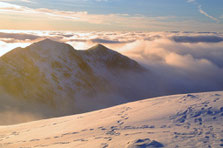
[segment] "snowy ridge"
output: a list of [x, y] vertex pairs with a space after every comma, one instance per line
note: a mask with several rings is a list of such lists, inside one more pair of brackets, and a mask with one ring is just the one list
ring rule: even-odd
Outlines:
[[143, 100], [125, 104], [105, 109], [77, 115], [55, 118], [10, 126], [0, 127], [0, 147], [9, 148], [28, 147], [43, 148], [41, 147], [58, 148], [64, 147], [62, 148], [79, 147], [77, 148], [94, 147], [96, 148], [101, 147], [107, 147], [111, 148], [118, 147], [138, 148], [151, 147], [167, 147], [171, 148], [176, 147], [199, 147], [206, 148], [213, 147], [215, 148], [223, 146], [223, 92], [208, 92], [206, 93], [201, 93], [178, 95], [161, 97]]
[[[154, 91], [158, 86], [155, 85], [147, 86], [154, 81], [150, 77], [151, 73], [136, 62], [130, 59], [129, 58], [109, 49], [102, 45], [97, 45], [86, 51], [78, 51], [69, 45], [47, 39], [33, 44], [25, 48], [18, 48], [8, 53], [0, 58], [0, 118], [4, 119], [9, 118], [9, 115], [18, 114], [27, 114], [27, 116], [32, 116], [30, 120], [26, 118], [23, 120], [19, 115], [16, 121], [12, 116], [13, 122], [3, 123], [8, 120], [0, 120], [0, 124], [10, 124], [28, 121], [35, 119], [39, 119], [85, 112], [108, 107], [115, 105], [158, 95], [161, 93]], [[6, 116], [5, 111], [8, 115]]]

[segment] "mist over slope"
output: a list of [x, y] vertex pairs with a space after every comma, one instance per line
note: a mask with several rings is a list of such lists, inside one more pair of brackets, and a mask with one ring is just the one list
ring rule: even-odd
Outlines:
[[[137, 63], [129, 58], [109, 49], [102, 45], [97, 45], [85, 51], [78, 51], [74, 49], [70, 45], [46, 39], [31, 45], [25, 48], [17, 48], [6, 54], [0, 58], [0, 103], [0, 113], [1, 119], [1, 124], [15, 123], [24, 121], [36, 119], [80, 113], [93, 110], [107, 107], [126, 102], [159, 95], [161, 92], [165, 95], [164, 90], [154, 91], [159, 88], [153, 79], [152, 73]], [[25, 118], [21, 118], [24, 113]]]
[[155, 147], [165, 147], [169, 148], [178, 147], [197, 147], [208, 148], [212, 147], [217, 148], [223, 146], [223, 91], [219, 92], [215, 92], [188, 94], [152, 98], [120, 105], [105, 109], [82, 114], [43, 120], [22, 124], [10, 126], [0, 126], [0, 146], [8, 148], [29, 147], [65, 148], [76, 147], [80, 148], [93, 147], [112, 147], [134, 148]]

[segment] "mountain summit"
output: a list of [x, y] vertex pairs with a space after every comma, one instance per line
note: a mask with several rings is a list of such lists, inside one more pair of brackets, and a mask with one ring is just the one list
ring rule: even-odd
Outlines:
[[94, 46], [83, 53], [85, 56], [83, 57], [88, 56], [93, 57], [97, 62], [104, 63], [107, 68], [109, 69], [113, 69], [125, 71], [125, 70], [136, 71], [141, 71], [141, 72], [145, 71], [145, 68], [144, 68], [135, 61], [115, 51], [108, 48], [103, 45], [99, 44], [95, 45], [97, 46]]
[[97, 50], [103, 52], [104, 51], [108, 51], [109, 49], [103, 45], [102, 44], [98, 44], [94, 46], [89, 49], [90, 50]]
[[[29, 115], [35, 115], [35, 119], [80, 113], [110, 106], [147, 97], [154, 96], [153, 89], [146, 85], [153, 81], [146, 78], [145, 75], [150, 75], [149, 71], [144, 68], [135, 61], [119, 53], [99, 44], [85, 51], [80, 51], [76, 50], [71, 46], [67, 44], [45, 39], [45, 40], [35, 43], [25, 48], [17, 48], [8, 53], [0, 58], [0, 115], [1, 119], [6, 118], [1, 112], [6, 112], [10, 109], [13, 110], [13, 114], [26, 113]], [[24, 119], [19, 120], [14, 122], [24, 122]]]

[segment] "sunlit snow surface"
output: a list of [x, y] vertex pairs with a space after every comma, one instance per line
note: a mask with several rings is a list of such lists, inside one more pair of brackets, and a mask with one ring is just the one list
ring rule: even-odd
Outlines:
[[223, 146], [223, 92], [210, 92], [208, 93], [204, 93], [188, 94], [162, 97], [143, 100], [92, 112], [59, 118], [55, 118], [10, 126], [4, 126], [0, 127], [0, 147], [8, 148], [29, 147], [41, 148], [42, 147], [61, 148], [82, 147], [86, 148], [87, 147], [141, 147], [145, 146], [150, 147], [158, 146], [156, 147], [200, 147], [204, 148], [213, 147], [217, 148]]

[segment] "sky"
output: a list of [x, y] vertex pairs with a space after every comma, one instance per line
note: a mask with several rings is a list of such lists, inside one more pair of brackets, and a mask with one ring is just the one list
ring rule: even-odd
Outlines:
[[0, 0], [0, 29], [17, 30], [43, 30], [66, 31], [201, 31], [205, 32], [208, 31], [219, 32], [223, 30], [223, 0]]

